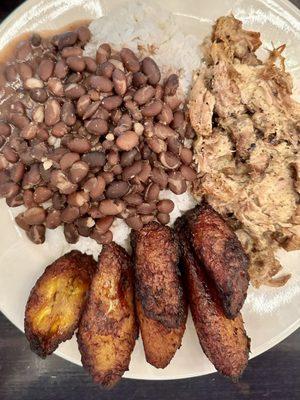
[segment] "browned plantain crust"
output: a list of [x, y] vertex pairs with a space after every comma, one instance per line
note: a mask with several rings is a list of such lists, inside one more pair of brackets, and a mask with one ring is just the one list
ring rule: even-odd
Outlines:
[[156, 222], [151, 222], [138, 231], [132, 231], [131, 238], [135, 263], [135, 287], [137, 311], [147, 361], [158, 368], [163, 368], [167, 366], [177, 350], [180, 346], [185, 327], [187, 315], [187, 308], [179, 268], [179, 246], [173, 230]]
[[26, 306], [24, 323], [26, 336], [30, 344], [31, 349], [41, 357], [44, 358], [55, 350], [61, 342], [65, 341], [71, 338], [77, 328], [86, 300], [91, 281], [96, 268], [96, 263], [91, 256], [83, 254], [78, 251], [71, 251], [58, 259], [46, 268], [43, 274], [37, 281], [31, 292]]
[[170, 362], [177, 350], [181, 345], [182, 338], [185, 330], [186, 323], [186, 319], [176, 328], [169, 328], [165, 326], [160, 322], [146, 316], [140, 301], [137, 299], [136, 304], [137, 313], [139, 320], [145, 353], [146, 359], [149, 363], [157, 368], [165, 368]]
[[234, 318], [241, 309], [246, 297], [249, 283], [248, 264], [248, 258], [235, 234], [218, 213], [207, 203], [203, 201], [200, 205], [189, 211], [186, 215], [187, 227], [190, 233], [190, 239], [195, 253], [204, 266], [210, 276], [215, 283], [218, 292], [227, 318]]
[[250, 341], [247, 336], [245, 331], [242, 317], [240, 313], [233, 319], [226, 318], [224, 312], [214, 285], [201, 264], [196, 258], [191, 249], [188, 236], [186, 233], [186, 219], [183, 217], [176, 221], [175, 227], [180, 241], [182, 255], [181, 260], [184, 273], [186, 288], [191, 311], [200, 344], [204, 352], [220, 373], [229, 377], [236, 379], [241, 375], [248, 363]]
[[83, 366], [90, 372], [95, 382], [101, 383], [104, 387], [109, 388], [115, 385], [120, 379], [129, 366], [131, 356], [138, 333], [138, 328], [135, 315], [133, 273], [132, 263], [129, 256], [124, 249], [115, 243], [112, 243], [103, 247], [102, 251], [99, 257], [98, 269], [94, 276], [91, 286], [89, 297], [82, 317], [77, 335], [79, 347], [81, 353]]

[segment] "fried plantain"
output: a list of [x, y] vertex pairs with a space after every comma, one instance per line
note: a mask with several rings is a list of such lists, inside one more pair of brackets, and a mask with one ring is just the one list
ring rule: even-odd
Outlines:
[[135, 315], [133, 273], [132, 263], [129, 256], [124, 249], [115, 243], [112, 243], [103, 247], [102, 251], [99, 257], [98, 268], [93, 279], [87, 304], [81, 320], [77, 335], [79, 347], [81, 353], [83, 366], [90, 372], [95, 382], [101, 383], [105, 387], [109, 388], [115, 385], [120, 379], [129, 366], [131, 356], [138, 333], [138, 328]]
[[215, 284], [223, 306], [225, 314], [229, 318], [234, 318], [241, 309], [246, 297], [249, 283], [248, 264], [248, 258], [235, 234], [218, 213], [207, 203], [203, 201], [200, 205], [189, 211], [186, 215], [187, 227], [190, 234], [190, 239], [194, 250], [198, 258], [202, 263]]
[[132, 231], [131, 238], [135, 264], [135, 286], [137, 313], [140, 326], [146, 358], [149, 363], [158, 368], [165, 368], [173, 357], [176, 351], [180, 347], [185, 328], [187, 313], [187, 307], [178, 266], [179, 260], [179, 246], [173, 231], [168, 227], [152, 222], [145, 226], [140, 231]]
[[25, 333], [30, 345], [31, 349], [43, 358], [52, 353], [58, 346], [62, 342], [71, 338], [78, 325], [86, 300], [91, 281], [96, 268], [96, 263], [91, 256], [83, 254], [78, 251], [72, 251], [60, 258], [46, 268], [42, 276], [40, 277], [31, 291], [26, 307], [25, 314]]
[[175, 228], [179, 238], [181, 247], [181, 261], [184, 272], [186, 290], [188, 294], [188, 299], [194, 323], [201, 347], [209, 359], [220, 373], [234, 379], [238, 378], [242, 373], [248, 363], [250, 341], [247, 336], [245, 331], [242, 317], [240, 313], [233, 319], [228, 319], [225, 315], [215, 287], [204, 268], [194, 255], [190, 245], [189, 238], [186, 234], [186, 225], [184, 217], [176, 221]]

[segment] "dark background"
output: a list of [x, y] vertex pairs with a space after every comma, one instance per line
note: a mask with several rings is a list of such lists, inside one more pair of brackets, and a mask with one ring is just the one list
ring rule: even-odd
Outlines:
[[[143, 400], [201, 400], [234, 400], [260, 400], [264, 399], [279, 400], [300, 400], [300, 330], [272, 349], [260, 356], [250, 361], [247, 369], [238, 383], [233, 383], [227, 379], [216, 374], [196, 378], [173, 381], [147, 381], [123, 379], [116, 388], [108, 392], [93, 384], [90, 378], [83, 369], [54, 355], [43, 361], [30, 351], [24, 335], [19, 331], [0, 313], [0, 400], [86, 400]], [[0, 21], [4, 18], [23, 1], [13, 0], [0, 0]], [[300, 0], [292, 0], [299, 8]]]

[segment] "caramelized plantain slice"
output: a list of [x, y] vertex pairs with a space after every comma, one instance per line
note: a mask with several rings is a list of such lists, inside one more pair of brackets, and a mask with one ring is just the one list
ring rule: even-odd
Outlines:
[[186, 224], [184, 218], [180, 218], [176, 222], [175, 226], [181, 246], [181, 260], [184, 273], [187, 294], [194, 323], [201, 347], [209, 359], [220, 373], [234, 379], [238, 378], [246, 367], [248, 362], [250, 341], [247, 336], [245, 331], [242, 317], [240, 313], [233, 319], [226, 318], [214, 284], [208, 276], [205, 270], [201, 264], [196, 258], [191, 248], [188, 236], [186, 234]]
[[58, 259], [52, 264], [48, 266], [31, 291], [26, 307], [25, 314], [25, 333], [30, 345], [31, 349], [40, 356], [44, 358], [55, 350], [61, 342], [65, 341], [71, 338], [78, 325], [86, 300], [88, 290], [96, 267], [96, 263], [91, 256], [83, 254], [78, 251], [73, 251]]
[[179, 347], [180, 348], [182, 339], [185, 329], [186, 320], [176, 328], [169, 328], [160, 322], [145, 315], [144, 310], [141, 303], [137, 299], [136, 308], [140, 326], [146, 358], [146, 361], [157, 368], [165, 368], [170, 362]]
[[77, 335], [79, 347], [81, 353], [83, 366], [90, 372], [94, 380], [107, 388], [114, 386], [120, 379], [129, 366], [131, 356], [138, 333], [138, 328], [135, 315], [133, 275], [133, 270], [130, 258], [124, 249], [115, 243], [112, 243], [103, 247], [102, 251], [99, 257], [98, 269], [94, 276], [87, 304], [81, 320]]
[[186, 215], [187, 227], [190, 234], [190, 239], [195, 253], [207, 271], [209, 275], [214, 282], [221, 300], [224, 311], [228, 318], [233, 318], [237, 316], [245, 300], [249, 283], [248, 264], [248, 258], [235, 234], [217, 212], [206, 202], [202, 202], [200, 205], [189, 211]]
[[173, 231], [167, 227], [154, 222], [145, 226], [141, 230], [132, 232], [132, 244], [135, 262], [135, 272], [136, 282], [135, 286], [137, 311], [146, 358], [149, 363], [158, 368], [166, 368], [176, 351], [180, 346], [185, 329], [187, 314], [187, 308], [183, 290], [181, 278], [178, 266], [179, 260], [179, 247]]

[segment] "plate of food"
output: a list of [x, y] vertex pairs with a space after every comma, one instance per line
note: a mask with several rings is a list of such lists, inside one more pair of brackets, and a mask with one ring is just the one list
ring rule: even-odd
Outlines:
[[216, 371], [235, 380], [244, 372], [249, 358], [259, 355], [285, 338], [300, 326], [300, 228], [299, 184], [300, 84], [300, 12], [287, 1], [215, 1], [213, 9], [204, 1], [166, 1], [163, 8], [155, 2], [93, 0], [49, 1], [28, 0], [0, 25], [1, 64], [0, 69], [0, 224], [1, 228], [0, 259], [0, 309], [26, 336], [32, 350], [44, 358], [53, 353], [84, 367], [95, 381], [106, 387], [113, 387], [123, 377], [141, 379], [177, 379], [203, 375]]

